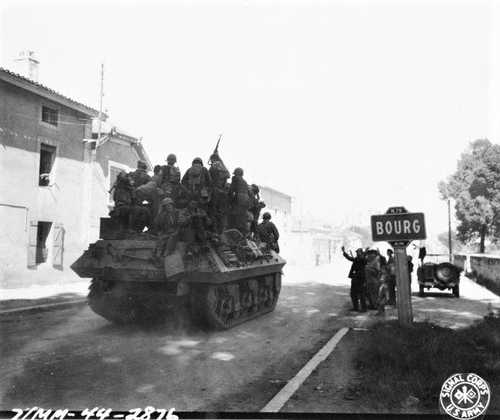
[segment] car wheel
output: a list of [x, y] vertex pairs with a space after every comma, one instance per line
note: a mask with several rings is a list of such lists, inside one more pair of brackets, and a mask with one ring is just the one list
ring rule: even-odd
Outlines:
[[452, 292], [455, 297], [458, 298], [460, 297], [459, 286], [460, 285], [457, 285], [453, 287]]
[[425, 289], [423, 285], [419, 285], [419, 297], [423, 297], [425, 296], [424, 291]]

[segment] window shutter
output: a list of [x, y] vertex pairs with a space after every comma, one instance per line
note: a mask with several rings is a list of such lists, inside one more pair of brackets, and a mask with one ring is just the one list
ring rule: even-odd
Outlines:
[[64, 241], [64, 229], [62, 224], [56, 223], [53, 228], [53, 259], [52, 263], [54, 268], [61, 270], [63, 269], [63, 263]]
[[38, 226], [38, 222], [34, 220], [31, 220], [30, 223], [28, 235], [27, 260], [27, 265], [29, 269], [36, 269], [37, 238]]

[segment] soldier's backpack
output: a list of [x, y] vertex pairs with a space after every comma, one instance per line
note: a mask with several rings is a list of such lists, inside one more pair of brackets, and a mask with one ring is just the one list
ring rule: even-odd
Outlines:
[[193, 164], [191, 168], [188, 170], [187, 177], [187, 185], [188, 189], [192, 192], [194, 191], [198, 191], [200, 189], [202, 181], [202, 166], [198, 164]]

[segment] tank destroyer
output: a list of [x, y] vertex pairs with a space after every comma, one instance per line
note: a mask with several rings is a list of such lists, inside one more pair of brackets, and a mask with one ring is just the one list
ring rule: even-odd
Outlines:
[[[201, 225], [193, 212], [178, 223], [180, 228], [160, 232], [136, 220], [130, 221], [134, 212], [127, 211], [125, 219], [122, 205], [122, 211], [111, 212], [112, 217], [101, 218], [99, 240], [91, 245], [70, 267], [82, 278], [92, 278], [87, 301], [93, 311], [112, 322], [119, 323], [131, 323], [156, 322], [182, 314], [189, 316], [195, 324], [210, 329], [226, 329], [274, 310], [280, 293], [282, 271], [285, 261], [277, 252], [250, 234], [243, 235], [238, 229], [225, 229], [218, 232], [208, 229], [203, 231], [203, 235], [196, 234]], [[140, 205], [139, 216], [148, 208]], [[158, 207], [153, 198], [151, 208]]]

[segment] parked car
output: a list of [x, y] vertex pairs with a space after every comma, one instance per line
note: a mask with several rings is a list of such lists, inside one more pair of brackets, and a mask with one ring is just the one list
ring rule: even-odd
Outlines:
[[[424, 262], [417, 270], [417, 275], [419, 286], [419, 296], [423, 297], [425, 289], [436, 288], [443, 290], [449, 289], [457, 299], [460, 295], [460, 274], [463, 269], [449, 262]], [[442, 257], [448, 255], [436, 254], [428, 254], [429, 257]]]

